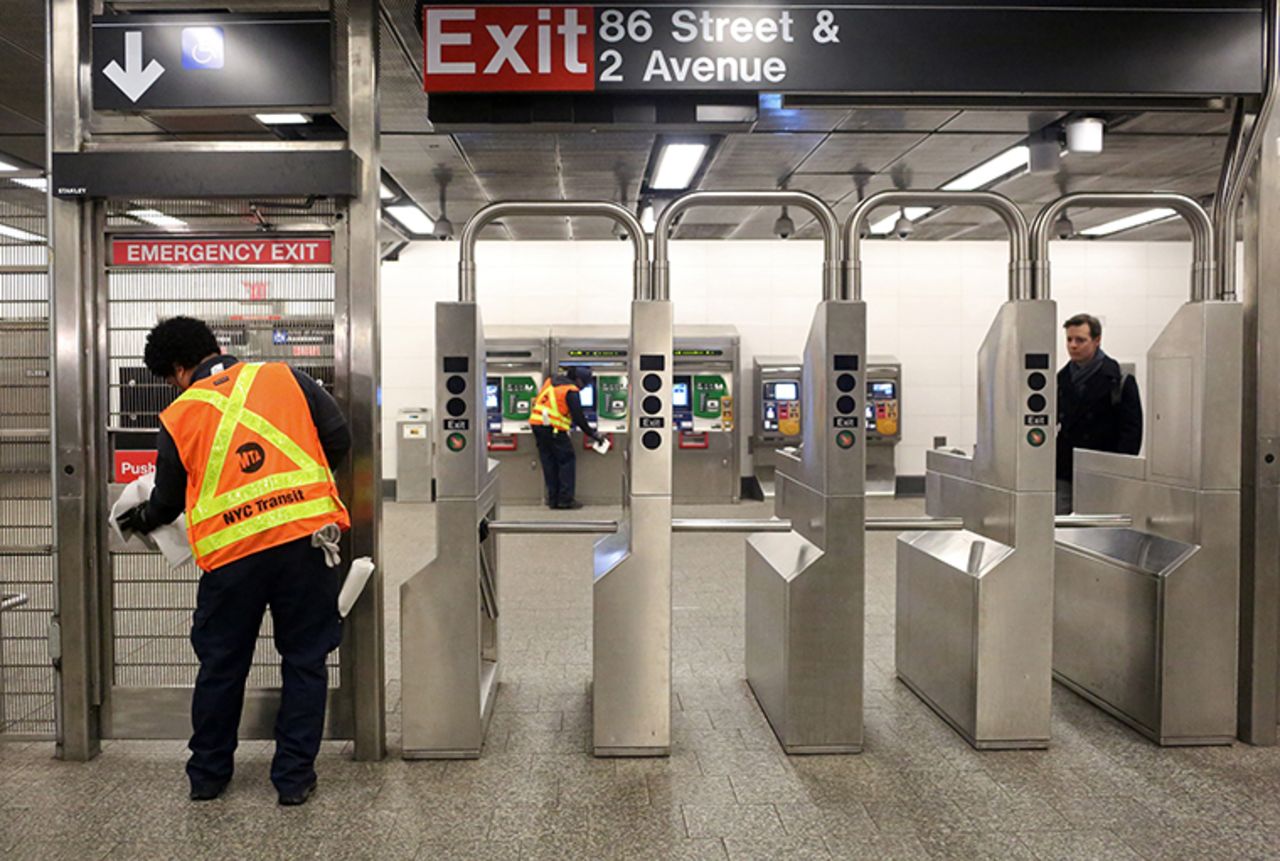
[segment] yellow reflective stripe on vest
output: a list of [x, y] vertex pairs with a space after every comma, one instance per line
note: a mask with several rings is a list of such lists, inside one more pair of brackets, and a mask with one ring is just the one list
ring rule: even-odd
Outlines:
[[337, 511], [339, 507], [335, 500], [328, 496], [312, 501], [281, 507], [256, 516], [249, 520], [228, 527], [197, 541], [195, 549], [198, 556], [204, 556], [234, 543], [270, 529], [296, 521]]
[[543, 422], [537, 422], [536, 424], [548, 423], [555, 429], [568, 432], [572, 426], [571, 418], [560, 412], [554, 386], [549, 380], [540, 392], [532, 410], [533, 414], [543, 418]]
[[[209, 389], [189, 389], [179, 397], [209, 404], [223, 414], [216, 433], [199, 499], [188, 515], [189, 525], [196, 525], [267, 493], [308, 484], [333, 481], [329, 469], [313, 459], [289, 437], [263, 417], [245, 408], [249, 386], [240, 387], [248, 375], [250, 386], [262, 363], [246, 364], [230, 397]], [[216, 495], [217, 479], [210, 484], [209, 477], [214, 474], [219, 479], [230, 448], [230, 441], [238, 424], [242, 424], [276, 447], [300, 468], [293, 471], [276, 474], [220, 495]], [[235, 409], [239, 395], [237, 424], [228, 425], [228, 418]]]

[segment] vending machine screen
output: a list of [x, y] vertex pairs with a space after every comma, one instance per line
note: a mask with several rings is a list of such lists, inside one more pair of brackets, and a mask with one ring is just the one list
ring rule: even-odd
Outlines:
[[675, 382], [672, 388], [672, 406], [675, 408], [689, 408], [689, 384], [686, 382]]
[[772, 384], [773, 390], [772, 399], [783, 401], [791, 401], [798, 400], [799, 396], [797, 383], [791, 382], [780, 382]]
[[590, 385], [580, 389], [579, 394], [581, 406], [585, 409], [594, 408], [594, 387]]

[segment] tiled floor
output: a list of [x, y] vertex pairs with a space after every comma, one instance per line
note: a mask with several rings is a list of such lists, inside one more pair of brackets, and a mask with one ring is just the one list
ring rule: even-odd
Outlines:
[[[855, 757], [783, 757], [743, 681], [743, 536], [676, 537], [674, 752], [668, 760], [594, 760], [589, 754], [590, 536], [569, 536], [555, 549], [545, 537], [504, 537], [502, 601], [504, 679], [484, 756], [477, 762], [402, 762], [394, 752], [383, 764], [354, 763], [334, 744], [322, 756], [320, 791], [304, 809], [278, 809], [267, 778], [269, 745], [246, 743], [230, 793], [218, 802], [196, 805], [185, 800], [182, 744], [113, 742], [87, 766], [55, 762], [49, 744], [0, 745], [0, 859], [185, 858], [550, 858], [559, 861], [606, 858], [985, 858], [1020, 859], [1280, 857], [1280, 749], [1159, 749], [1062, 689], [1054, 690], [1053, 748], [1043, 752], [974, 752], [892, 676], [893, 536], [873, 533], [868, 548], [867, 751]], [[399, 709], [396, 586], [433, 551], [430, 506], [390, 505], [387, 542], [390, 702]], [[751, 504], [697, 512], [710, 516], [766, 516], [766, 507]], [[874, 502], [871, 513], [918, 513], [918, 502]], [[400, 716], [394, 710], [389, 721], [394, 749]], [[574, 516], [608, 517], [608, 509], [587, 509]], [[548, 513], [516, 509], [509, 517], [541, 517]]]

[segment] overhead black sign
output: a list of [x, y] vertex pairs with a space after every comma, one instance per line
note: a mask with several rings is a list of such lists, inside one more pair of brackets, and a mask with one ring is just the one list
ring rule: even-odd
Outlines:
[[328, 108], [332, 100], [332, 29], [329, 17], [312, 14], [151, 14], [141, 15], [94, 16], [92, 27], [92, 87], [94, 108], [101, 110], [214, 109]]
[[428, 5], [424, 10], [424, 87], [429, 92], [781, 91], [802, 93], [1201, 96], [1261, 92], [1263, 63], [1263, 13], [1255, 2], [1141, 2], [981, 4], [891, 2], [816, 4], [664, 4], [569, 6], [554, 4]]

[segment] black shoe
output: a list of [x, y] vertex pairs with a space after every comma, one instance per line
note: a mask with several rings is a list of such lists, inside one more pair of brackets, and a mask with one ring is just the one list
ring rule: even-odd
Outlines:
[[303, 789], [296, 792], [281, 792], [278, 797], [278, 803], [282, 806], [299, 806], [305, 804], [316, 789], [317, 783], [314, 779], [310, 784]]
[[564, 510], [577, 510], [583, 508], [583, 504], [575, 499], [568, 502], [559, 504], [555, 507]]
[[197, 802], [210, 801], [219, 798], [226, 788], [227, 783], [204, 784], [193, 784], [190, 789], [189, 800]]

